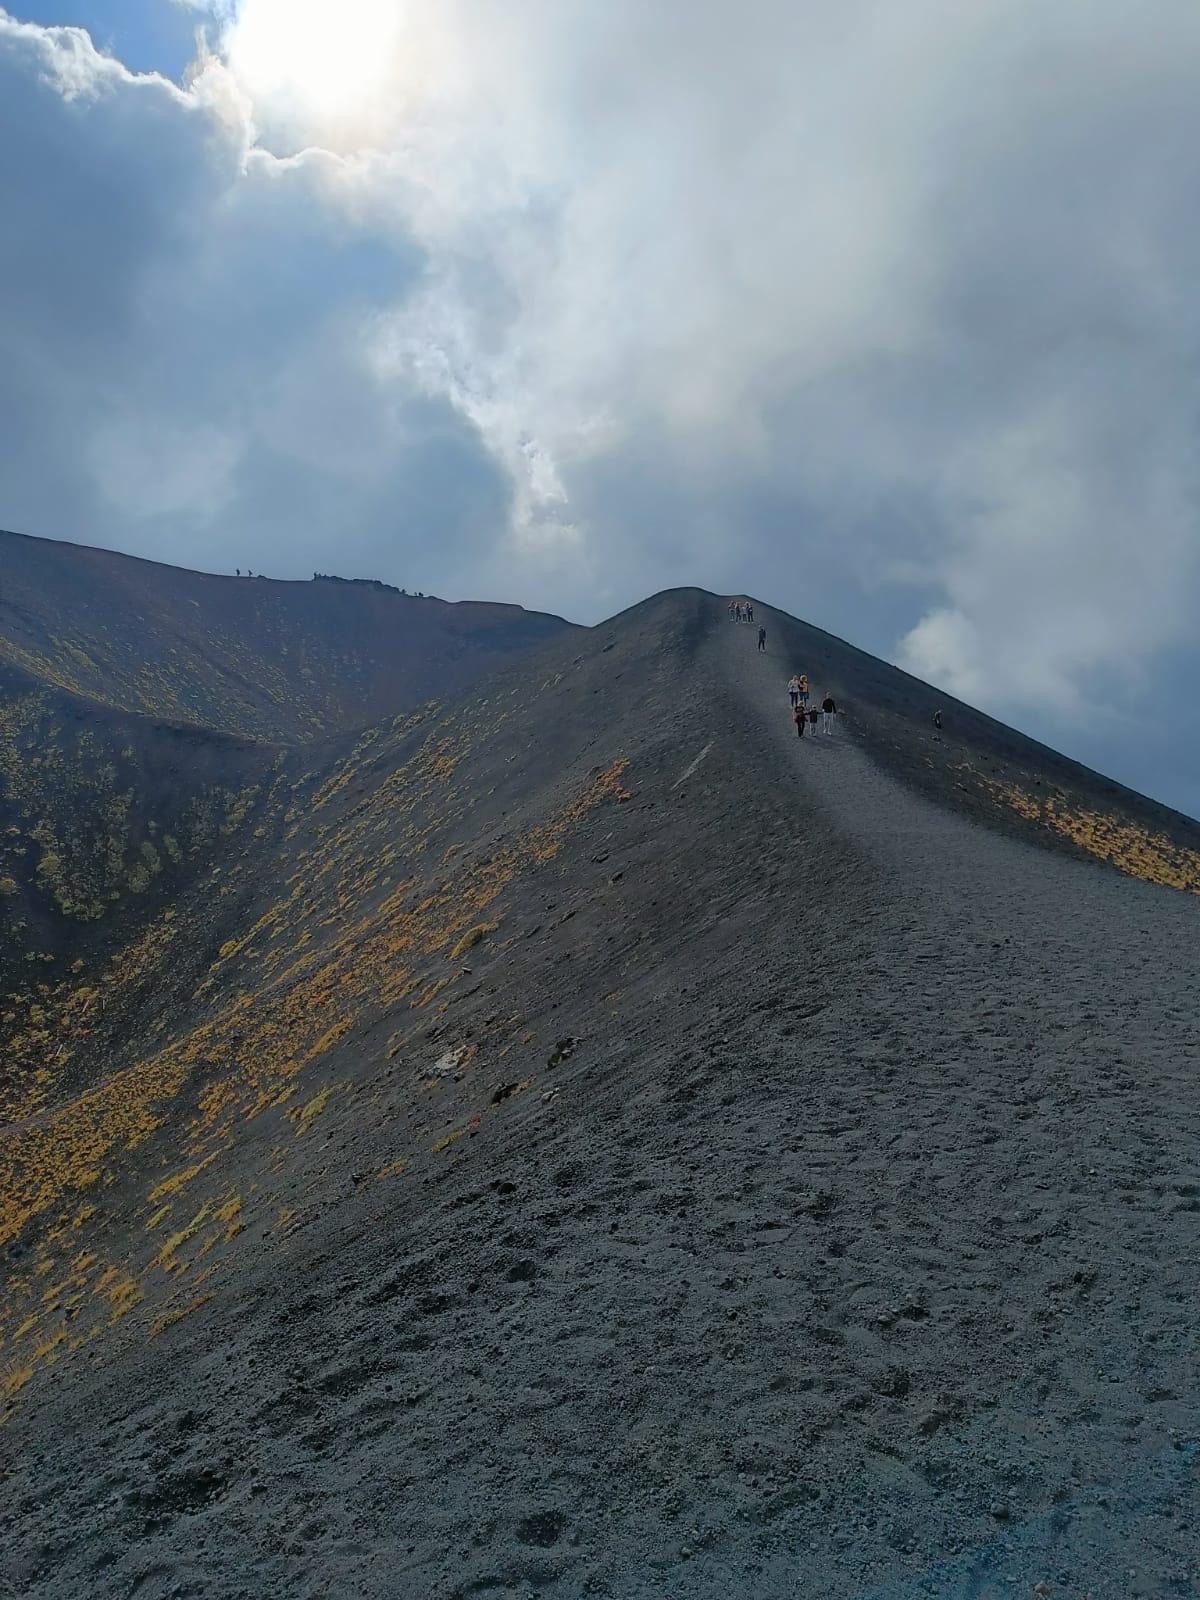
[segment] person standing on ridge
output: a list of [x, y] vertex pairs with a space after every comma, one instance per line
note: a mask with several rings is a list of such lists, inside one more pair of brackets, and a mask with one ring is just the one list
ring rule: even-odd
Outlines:
[[807, 706], [809, 698], [809, 682], [807, 674], [800, 674], [798, 682], [799, 694], [800, 701]]
[[800, 697], [800, 681], [798, 676], [794, 673], [787, 686], [790, 703], [793, 710], [797, 707]]
[[807, 714], [804, 708], [796, 703], [793, 712], [793, 720], [796, 726], [797, 736], [803, 738], [805, 731], [805, 727], [807, 719]]
[[753, 623], [754, 619], [753, 603], [747, 602], [746, 607], [746, 617], [748, 622]]
[[821, 704], [822, 720], [822, 731], [826, 734], [831, 734], [833, 730], [833, 720], [837, 710], [836, 705], [832, 697], [827, 693]]
[[940, 732], [943, 726], [942, 710], [936, 709], [933, 718], [934, 728]]
[[765, 627], [760, 625], [758, 631], [758, 640], [757, 647], [759, 652], [765, 652], [766, 648], [766, 631]]

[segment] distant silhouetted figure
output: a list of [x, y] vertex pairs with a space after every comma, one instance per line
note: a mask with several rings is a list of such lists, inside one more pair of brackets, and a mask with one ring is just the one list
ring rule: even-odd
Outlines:
[[937, 709], [934, 713], [933, 718], [933, 723], [936, 730], [940, 731], [943, 726], [943, 719], [941, 710]]
[[793, 711], [793, 720], [796, 726], [798, 737], [804, 737], [807, 714], [804, 708], [797, 704]]
[[746, 610], [746, 620], [752, 624], [754, 620], [754, 613], [752, 603], [747, 603], [745, 610]]
[[758, 638], [757, 647], [759, 652], [765, 652], [766, 648], [766, 627], [760, 626], [758, 630]]
[[237, 567], [236, 572], [237, 575], [240, 579], [241, 573], [241, 569]]
[[731, 599], [728, 603], [727, 609], [729, 620], [735, 620], [735, 602]]
[[833, 720], [837, 710], [834, 700], [827, 694], [821, 703], [822, 721], [822, 731], [826, 734], [831, 734], [833, 730]]

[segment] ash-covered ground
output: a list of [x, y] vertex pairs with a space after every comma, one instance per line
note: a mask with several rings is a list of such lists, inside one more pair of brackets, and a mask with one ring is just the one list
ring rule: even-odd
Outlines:
[[[283, 771], [222, 866], [182, 897], [125, 1033], [77, 1054], [60, 1090], [0, 1140], [9, 1402], [1, 1437], [0, 1593], [68, 1599], [198, 1597], [646, 1597], [1166, 1596], [1197, 1593], [1195, 1323], [1200, 1227], [1197, 1099], [1200, 900], [1128, 871], [1184, 882], [1195, 867], [1186, 823], [765, 607], [766, 653], [713, 596], [680, 590], [501, 672], [466, 703]], [[832, 736], [796, 738], [783, 685], [796, 668], [845, 707]], [[130, 1285], [124, 1299], [94, 1286], [95, 1260]]]

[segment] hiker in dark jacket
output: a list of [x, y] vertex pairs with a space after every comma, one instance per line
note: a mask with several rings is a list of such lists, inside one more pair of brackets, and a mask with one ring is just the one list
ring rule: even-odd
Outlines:
[[758, 630], [758, 643], [757, 647], [759, 652], [765, 652], [766, 646], [766, 630], [764, 626], [760, 626]]
[[796, 726], [798, 738], [804, 736], [807, 719], [807, 714], [805, 710], [802, 706], [797, 705], [793, 712], [793, 720]]
[[821, 703], [822, 721], [822, 731], [826, 734], [831, 734], [833, 729], [833, 720], [837, 710], [836, 705], [832, 697], [828, 693]]

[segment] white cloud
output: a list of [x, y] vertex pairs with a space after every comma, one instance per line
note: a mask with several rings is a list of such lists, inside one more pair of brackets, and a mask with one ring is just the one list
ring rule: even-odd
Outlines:
[[[1186, 642], [1199, 588], [1193, 432], [1198, 354], [1200, 15], [1190, 0], [1149, 0], [1134, 26], [1119, 0], [811, 3], [700, 1], [686, 10], [624, 1], [243, 0], [207, 7], [209, 48], [184, 89], [126, 73], [76, 32], [0, 23], [0, 59], [24, 78], [21, 133], [44, 191], [76, 159], [108, 211], [74, 178], [68, 218], [40, 211], [34, 182], [16, 188], [34, 246], [0, 248], [11, 310], [0, 343], [30, 376], [30, 415], [83, 441], [76, 468], [47, 489], [23, 445], [4, 519], [104, 538], [109, 512], [119, 541], [193, 560], [268, 539], [302, 571], [334, 531], [384, 574], [460, 591], [493, 588], [586, 615], [661, 584], [692, 580], [758, 589], [1013, 715], [1030, 706], [1077, 716], [1117, 683], [1149, 693], [1162, 647]], [[90, 308], [69, 341], [54, 324], [61, 305]]]

